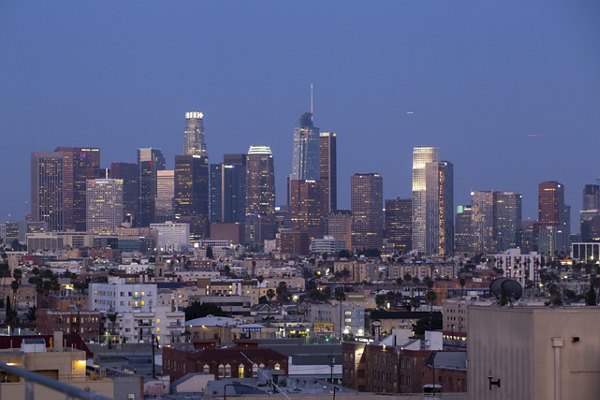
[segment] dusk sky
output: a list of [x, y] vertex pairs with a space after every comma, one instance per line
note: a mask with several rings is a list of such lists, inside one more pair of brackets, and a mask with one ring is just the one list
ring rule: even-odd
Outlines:
[[114, 161], [135, 162], [137, 147], [161, 147], [172, 168], [174, 156], [182, 152], [185, 111], [203, 110], [210, 163], [221, 162], [224, 153], [246, 152], [250, 144], [269, 145], [273, 149], [277, 179], [277, 204], [285, 203], [285, 176], [290, 173], [293, 129], [300, 115], [309, 109], [309, 83], [315, 84], [315, 125], [338, 133], [338, 178], [339, 208], [350, 208], [350, 176], [356, 172], [380, 172], [384, 178], [384, 198], [410, 197], [412, 147], [422, 145], [440, 147], [440, 157], [454, 163], [456, 205], [470, 203], [469, 191], [493, 189], [523, 193], [523, 218], [537, 218], [537, 183], [556, 179], [566, 185], [566, 202], [572, 206], [573, 229], [577, 231], [583, 184], [594, 183], [600, 175], [600, 1], [485, 1], [26, 1], [0, 0], [0, 221], [21, 219], [30, 208], [30, 152], [53, 149], [57, 146], [100, 146], [103, 167]]

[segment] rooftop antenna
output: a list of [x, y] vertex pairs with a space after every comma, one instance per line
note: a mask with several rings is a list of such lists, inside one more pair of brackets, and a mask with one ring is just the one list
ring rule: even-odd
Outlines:
[[310, 87], [310, 107], [311, 119], [313, 119], [314, 113], [314, 86], [311, 82]]

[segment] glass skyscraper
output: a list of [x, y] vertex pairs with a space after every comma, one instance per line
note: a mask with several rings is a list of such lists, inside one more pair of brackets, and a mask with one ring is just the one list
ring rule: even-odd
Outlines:
[[199, 111], [186, 112], [185, 117], [184, 142], [183, 155], [191, 155], [208, 156], [208, 155], [204, 138], [203, 113]]
[[415, 147], [413, 151], [412, 182], [412, 250], [425, 253], [427, 251], [426, 244], [426, 235], [427, 211], [426, 206], [427, 202], [426, 195], [427, 186], [426, 173], [426, 164], [432, 162], [438, 161], [438, 157], [439, 149], [434, 147]]
[[300, 117], [299, 126], [294, 129], [293, 140], [292, 170], [290, 180], [316, 180], [320, 179], [320, 140], [319, 129], [313, 125], [312, 114], [309, 111]]

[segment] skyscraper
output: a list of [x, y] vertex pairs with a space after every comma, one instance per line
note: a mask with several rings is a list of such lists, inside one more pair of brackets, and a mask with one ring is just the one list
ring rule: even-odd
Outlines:
[[453, 194], [453, 164], [447, 161], [434, 161], [426, 164], [426, 254], [431, 255], [448, 256], [453, 254], [454, 248], [454, 217]]
[[128, 217], [129, 220], [133, 221], [134, 225], [138, 223], [139, 213], [139, 207], [140, 203], [139, 196], [140, 185], [139, 180], [140, 176], [138, 164], [130, 163], [117, 162], [111, 164], [109, 177], [113, 179], [119, 179], [123, 181], [123, 200], [124, 216]]
[[497, 193], [495, 207], [495, 215], [496, 237], [495, 241], [496, 245], [496, 252], [501, 252], [509, 249], [520, 248], [522, 244], [522, 208], [521, 201], [522, 197], [520, 193], [504, 192]]
[[385, 236], [389, 242], [393, 244], [396, 249], [404, 253], [409, 252], [412, 247], [412, 199], [406, 199], [398, 198], [385, 200]]
[[225, 223], [244, 222], [245, 216], [246, 186], [246, 154], [225, 154], [223, 164], [210, 164], [210, 218], [211, 222]]
[[336, 138], [336, 132], [320, 132], [320, 175], [323, 197], [322, 204], [327, 215], [337, 209], [337, 161]]
[[209, 236], [209, 174], [208, 157], [197, 155], [179, 155], [175, 156], [174, 209], [176, 221], [190, 223], [190, 236], [193, 238], [204, 238]]
[[157, 173], [157, 195], [155, 201], [155, 222], [160, 223], [168, 221], [173, 221], [174, 215], [173, 207], [174, 199], [174, 170], [159, 170]]
[[100, 177], [100, 150], [96, 148], [66, 147], [59, 147], [54, 151], [63, 153], [63, 200], [64, 214], [63, 228], [78, 231], [85, 231], [86, 227], [86, 180]]
[[54, 231], [59, 231], [63, 229], [63, 190], [64, 186], [63, 181], [63, 169], [64, 155], [60, 152], [33, 152], [31, 158], [31, 211], [32, 221], [41, 221], [46, 222], [49, 230]]
[[157, 193], [157, 171], [165, 169], [165, 159], [161, 150], [152, 148], [140, 148], [137, 155], [139, 174], [139, 183], [140, 187], [139, 194], [139, 200], [138, 213], [139, 211], [138, 225], [145, 228], [155, 221], [155, 201]]
[[290, 179], [316, 180], [320, 179], [320, 142], [319, 129], [313, 125], [312, 114], [308, 112], [302, 115], [299, 120], [299, 126], [294, 128], [293, 141], [292, 171]]
[[292, 228], [297, 231], [307, 234], [309, 239], [321, 238], [323, 236], [325, 219], [324, 218], [322, 202], [322, 192], [321, 181], [317, 180], [296, 180], [294, 179], [290, 181], [290, 205]]
[[186, 112], [185, 116], [186, 120], [184, 132], [184, 142], [183, 155], [196, 155], [209, 157], [208, 155], [204, 139], [203, 113], [199, 111], [192, 111], [190, 112]]
[[495, 205], [498, 191], [473, 191], [471, 195], [472, 223], [473, 241], [473, 251], [485, 254], [491, 254], [496, 252], [496, 245], [495, 241], [496, 235], [496, 230]]
[[413, 151], [412, 182], [412, 250], [425, 253], [426, 251], [426, 225], [427, 221], [426, 198], [426, 163], [438, 161], [438, 148], [432, 147], [415, 147]]
[[377, 173], [355, 173], [351, 179], [351, 200], [352, 222], [352, 246], [356, 249], [380, 249], [382, 245], [383, 233], [383, 177]]
[[582, 209], [580, 213], [580, 222], [581, 242], [589, 242], [600, 236], [600, 232], [593, 228], [599, 225], [600, 221], [600, 185], [594, 184], [589, 184], [584, 186], [582, 197]]
[[261, 243], [266, 239], [270, 239], [274, 238], [275, 193], [275, 180], [273, 154], [269, 146], [250, 146], [247, 156], [246, 173], [246, 214], [251, 214], [257, 218], [250, 217], [251, 222], [261, 220], [259, 228], [248, 225], [247, 228], [252, 234], [248, 235], [248, 240], [255, 243]]
[[87, 180], [86, 187], [86, 231], [90, 233], [99, 234], [114, 234], [117, 228], [123, 220], [123, 181], [119, 179], [93, 179]]
[[336, 210], [329, 215], [327, 223], [327, 234], [337, 240], [344, 241], [346, 250], [352, 250], [352, 214], [350, 210]]
[[473, 252], [474, 238], [472, 227], [472, 209], [471, 205], [459, 205], [456, 210], [455, 225], [455, 254], [460, 254], [460, 255]]
[[538, 189], [538, 249], [541, 254], [552, 256], [561, 252], [567, 255], [569, 244], [569, 226], [570, 220], [569, 215], [570, 207], [565, 205], [564, 200], [564, 185], [555, 181], [546, 181], [539, 184]]

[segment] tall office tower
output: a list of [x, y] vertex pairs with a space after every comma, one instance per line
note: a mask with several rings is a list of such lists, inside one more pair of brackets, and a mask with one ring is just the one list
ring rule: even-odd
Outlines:
[[412, 182], [412, 250], [425, 253], [426, 251], [426, 224], [427, 220], [426, 207], [426, 163], [438, 161], [438, 157], [439, 149], [434, 147], [415, 147], [413, 151]]
[[327, 232], [328, 236], [332, 236], [336, 240], [340, 240], [344, 241], [346, 251], [352, 249], [352, 214], [350, 210], [336, 210], [329, 215], [327, 222]]
[[322, 202], [326, 215], [336, 210], [337, 206], [337, 161], [336, 138], [336, 132], [320, 132], [320, 177], [322, 188], [323, 198]]
[[161, 150], [152, 148], [140, 148], [137, 154], [139, 174], [139, 185], [138, 226], [147, 227], [155, 221], [155, 201], [157, 194], [157, 171], [165, 169], [165, 159]]
[[473, 251], [474, 237], [472, 227], [472, 210], [471, 205], [460, 205], [456, 207], [455, 226], [455, 239], [454, 241], [455, 245], [454, 252], [459, 255], [468, 254]]
[[184, 222], [190, 224], [190, 236], [194, 239], [205, 238], [209, 236], [209, 173], [208, 158], [204, 156], [194, 155], [177, 155], [175, 159], [174, 211], [177, 222]]
[[186, 112], [185, 116], [186, 120], [184, 132], [184, 144], [183, 155], [196, 155], [208, 157], [206, 146], [204, 140], [203, 113], [199, 111], [192, 111], [190, 112]]
[[598, 226], [600, 222], [600, 185], [592, 184], [584, 185], [582, 200], [582, 209], [580, 213], [580, 222], [581, 242], [587, 242], [591, 241], [596, 237], [600, 236], [600, 232], [595, 232], [594, 226]]
[[377, 173], [355, 173], [351, 179], [351, 200], [352, 222], [352, 245], [354, 249], [380, 249], [382, 245], [383, 235], [383, 177]]
[[173, 205], [174, 201], [174, 170], [159, 170], [157, 173], [157, 195], [155, 201], [155, 222], [160, 223], [168, 221], [173, 221], [174, 217]]
[[114, 179], [119, 179], [123, 181], [123, 201], [124, 215], [128, 220], [133, 221], [134, 226], [138, 222], [139, 210], [139, 195], [140, 185], [139, 180], [140, 176], [138, 164], [117, 162], [111, 164], [109, 178]]
[[31, 211], [32, 221], [41, 221], [46, 222], [49, 230], [54, 231], [59, 231], [63, 229], [63, 198], [63, 190], [64, 186], [63, 177], [63, 170], [64, 154], [60, 152], [33, 152], [31, 158]]
[[290, 179], [316, 180], [320, 179], [320, 142], [319, 129], [313, 125], [312, 114], [308, 112], [302, 115], [299, 120], [299, 126], [294, 129], [293, 140], [292, 171]]
[[538, 236], [539, 230], [537, 221], [529, 219], [522, 221], [522, 245], [521, 250], [523, 255], [534, 251], [537, 252], [538, 250]]
[[274, 218], [275, 210], [275, 180], [273, 154], [269, 146], [250, 146], [247, 156], [246, 173], [246, 214], [250, 214], [254, 216], [259, 216], [257, 218], [249, 217], [251, 221], [260, 221], [260, 226], [256, 227], [256, 222], [251, 225], [247, 224], [247, 229], [252, 233], [247, 235], [247, 240], [252, 243], [262, 243], [267, 239], [272, 239], [276, 236], [274, 228], [275, 224]]
[[453, 193], [453, 164], [447, 161], [435, 161], [426, 164], [426, 254], [431, 255], [448, 256], [453, 254], [454, 248], [454, 216]]
[[522, 243], [522, 197], [520, 193], [503, 192], [497, 193], [494, 213], [495, 217], [495, 226], [496, 236], [495, 240], [496, 246], [496, 252], [501, 252], [509, 249], [520, 248]]
[[473, 245], [472, 250], [477, 253], [491, 254], [496, 252], [496, 245], [495, 240], [496, 236], [495, 213], [494, 215], [496, 199], [498, 191], [473, 191], [471, 195]]
[[119, 179], [110, 179], [95, 179], [87, 180], [86, 187], [86, 231], [90, 233], [99, 234], [114, 234], [123, 220], [124, 213], [123, 200], [123, 181]]
[[307, 234], [309, 239], [322, 238], [324, 230], [324, 218], [322, 202], [322, 192], [321, 181], [317, 180], [298, 180], [292, 179], [290, 182], [290, 206], [292, 229]]
[[54, 151], [63, 153], [64, 157], [63, 162], [63, 201], [64, 211], [63, 230], [85, 231], [86, 227], [86, 180], [100, 177], [100, 150], [96, 148], [66, 147], [58, 147]]
[[409, 252], [412, 247], [412, 199], [406, 199], [398, 198], [385, 200], [385, 236], [389, 242], [393, 244], [395, 249], [403, 253]]
[[244, 222], [245, 216], [246, 186], [246, 154], [225, 154], [223, 164], [210, 164], [210, 218], [211, 222], [225, 223]]
[[538, 189], [538, 249], [541, 254], [551, 256], [563, 252], [566, 254], [568, 250], [569, 230], [567, 225], [570, 219], [568, 216], [570, 209], [565, 206], [564, 199], [564, 185], [555, 181], [546, 181], [539, 184]]

